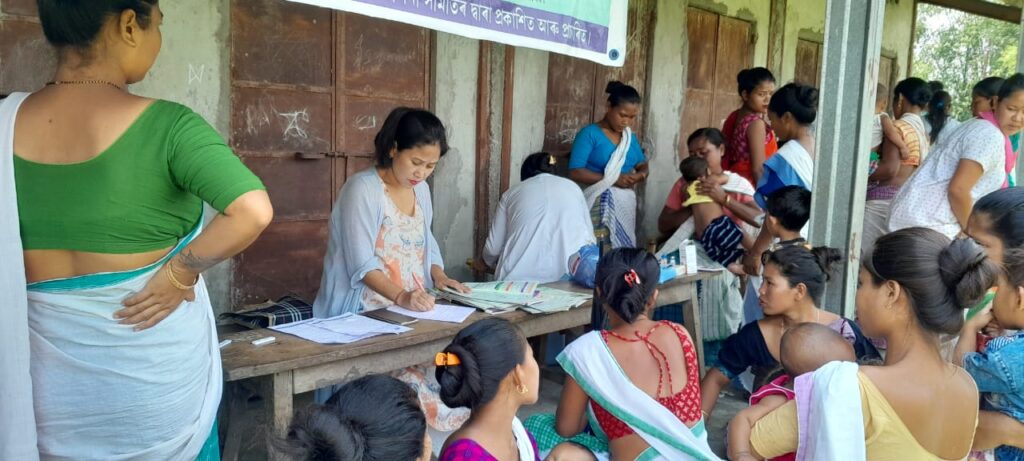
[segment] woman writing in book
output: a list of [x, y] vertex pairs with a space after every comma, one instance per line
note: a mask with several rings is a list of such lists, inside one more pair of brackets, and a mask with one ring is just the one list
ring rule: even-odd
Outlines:
[[437, 242], [431, 232], [432, 210], [430, 190], [426, 181], [448, 149], [445, 127], [435, 115], [425, 110], [397, 107], [389, 114], [375, 140], [376, 165], [349, 178], [340, 192], [331, 214], [329, 239], [320, 291], [313, 306], [315, 317], [328, 317], [397, 305], [410, 310], [427, 311], [434, 307], [434, 299], [427, 290], [432, 287], [469, 291], [466, 287], [446, 275]]
[[[435, 115], [425, 110], [399, 107], [389, 114], [375, 140], [376, 165], [350, 177], [342, 188], [332, 211], [328, 245], [320, 291], [313, 306], [314, 316], [323, 318], [395, 305], [411, 310], [424, 311], [433, 310], [435, 299], [427, 290], [433, 287], [468, 292], [466, 287], [446, 275], [437, 242], [431, 232], [432, 208], [430, 191], [426, 181], [448, 149], [445, 127]], [[441, 431], [452, 431], [465, 421], [468, 412], [454, 412], [443, 405], [437, 395], [438, 386], [427, 367], [419, 366], [400, 371], [396, 376], [417, 390], [430, 426]], [[329, 394], [318, 393], [318, 397], [326, 398]]]

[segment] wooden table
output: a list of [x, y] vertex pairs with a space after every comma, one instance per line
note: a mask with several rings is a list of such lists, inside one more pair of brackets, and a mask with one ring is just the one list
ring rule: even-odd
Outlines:
[[[221, 339], [232, 339], [232, 343], [221, 351], [226, 390], [227, 413], [224, 460], [237, 460], [242, 434], [236, 419], [242, 415], [248, 396], [254, 392], [268, 403], [273, 436], [284, 436], [294, 413], [293, 395], [350, 381], [369, 374], [384, 373], [428, 362], [451, 341], [455, 334], [467, 325], [488, 315], [478, 311], [462, 324], [446, 323], [422, 320], [412, 325], [413, 331], [397, 335], [384, 335], [345, 345], [323, 345], [268, 329], [250, 330], [222, 335]], [[685, 325], [693, 337], [697, 348], [698, 360], [703, 369], [703, 350], [696, 282], [715, 275], [702, 273], [675, 279], [660, 286], [659, 305], [686, 303], [684, 311]], [[591, 324], [591, 302], [567, 311], [543, 315], [534, 315], [519, 311], [498, 315], [519, 326], [527, 337], [534, 337]], [[278, 339], [275, 344], [259, 347], [251, 345], [250, 340], [272, 335]], [[590, 292], [565, 281], [545, 286], [576, 292]]]

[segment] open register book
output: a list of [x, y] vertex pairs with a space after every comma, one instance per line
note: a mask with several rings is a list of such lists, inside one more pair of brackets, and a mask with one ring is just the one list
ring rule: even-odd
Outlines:
[[588, 294], [575, 293], [541, 286], [534, 282], [515, 282], [499, 281], [495, 282], [468, 283], [464, 284], [471, 289], [470, 293], [460, 293], [454, 290], [442, 290], [434, 292], [437, 297], [452, 302], [476, 308], [490, 314], [498, 314], [518, 309], [535, 314], [540, 314], [564, 311], [580, 306], [592, 297]]

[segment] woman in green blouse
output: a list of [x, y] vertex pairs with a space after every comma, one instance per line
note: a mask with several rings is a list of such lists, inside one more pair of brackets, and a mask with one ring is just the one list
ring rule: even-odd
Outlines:
[[[30, 383], [28, 399], [34, 406], [36, 440], [0, 440], [0, 459], [23, 459], [37, 449], [41, 458], [80, 459], [218, 459], [214, 421], [222, 387], [219, 352], [211, 307], [201, 273], [247, 248], [270, 222], [273, 211], [261, 181], [246, 168], [209, 124], [183, 105], [130, 95], [126, 85], [142, 80], [160, 52], [162, 12], [156, 0], [76, 1], [38, 0], [40, 18], [47, 40], [58, 50], [58, 67], [52, 83], [31, 95], [13, 94], [0, 105], [0, 147], [4, 171], [13, 171], [14, 190], [5, 189], [0, 197], [0, 210], [14, 210], [20, 230], [13, 238], [0, 238], [0, 246], [19, 245], [25, 266], [18, 304], [27, 289], [27, 313], [3, 329], [14, 331], [7, 338], [20, 338], [18, 326], [28, 325]], [[17, 433], [34, 412], [30, 406], [27, 415], [0, 411], [0, 433]], [[16, 405], [25, 401], [24, 374], [11, 373], [18, 378], [0, 386]], [[204, 201], [219, 212], [200, 234]], [[17, 362], [20, 346], [2, 351], [9, 363]], [[5, 288], [19, 275], [0, 271]]]

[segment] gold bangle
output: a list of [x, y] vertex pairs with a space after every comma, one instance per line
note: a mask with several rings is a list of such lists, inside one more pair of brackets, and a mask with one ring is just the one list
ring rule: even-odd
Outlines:
[[198, 281], [198, 275], [196, 279], [196, 282], [191, 285], [185, 285], [180, 282], [174, 275], [172, 270], [170, 261], [164, 266], [167, 277], [171, 284], [176, 288], [180, 290], [189, 290], [193, 288], [197, 285]]

